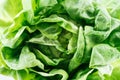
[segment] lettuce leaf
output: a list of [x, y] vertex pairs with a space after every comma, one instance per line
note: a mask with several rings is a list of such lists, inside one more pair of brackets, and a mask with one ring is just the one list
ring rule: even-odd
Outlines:
[[120, 70], [119, 71], [120, 63], [120, 42], [119, 44], [120, 38], [120, 5], [119, 0], [16, 0], [1, 0], [0, 5], [0, 74], [1, 74], [13, 77], [16, 80], [119, 80]]

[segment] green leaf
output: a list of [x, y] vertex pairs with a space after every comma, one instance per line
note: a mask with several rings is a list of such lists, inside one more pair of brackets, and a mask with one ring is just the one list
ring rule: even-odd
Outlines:
[[74, 36], [73, 34], [69, 41], [68, 46], [68, 53], [66, 54], [74, 53], [76, 51], [77, 47], [76, 43], [77, 45], [77, 35], [75, 34]]
[[98, 71], [94, 71], [96, 72], [91, 73], [87, 78], [86, 80], [103, 80], [103, 76], [102, 78]]
[[38, 29], [42, 34], [43, 35], [50, 39], [57, 39], [59, 34], [62, 32], [62, 28], [61, 28], [56, 24], [51, 24], [53, 25], [50, 24], [44, 23], [39, 26], [39, 24], [37, 27]]
[[84, 39], [83, 28], [81, 27], [79, 27], [79, 32], [77, 42], [77, 48], [75, 53], [73, 57], [70, 62], [69, 66], [69, 70], [70, 72], [75, 69], [80, 65], [82, 61], [81, 61], [83, 57], [84, 53], [85, 44]]
[[111, 17], [105, 8], [101, 7], [95, 19], [95, 28], [96, 30], [100, 30], [104, 31], [110, 29], [111, 25]]
[[51, 15], [50, 17], [41, 19], [39, 22], [45, 22], [52, 23], [56, 23], [61, 27], [66, 30], [76, 34], [78, 30], [78, 27], [73, 23], [63, 18], [56, 15]]
[[92, 23], [92, 21], [89, 21], [94, 19], [94, 17], [95, 14], [94, 13], [95, 9], [93, 3], [92, 5], [92, 0], [65, 0], [62, 2], [61, 3], [66, 10], [70, 16], [72, 18], [76, 20], [86, 19], [85, 20], [85, 22], [88, 23]]
[[116, 48], [112, 47], [107, 44], [101, 44], [94, 46], [92, 51], [90, 63], [90, 67], [92, 68], [96, 68], [100, 66], [103, 66], [108, 65], [114, 61], [120, 58], [120, 53]]
[[119, 70], [120, 65], [119, 62], [120, 64], [120, 59], [117, 60], [112, 63], [112, 65], [113, 69], [111, 75], [106, 74], [104, 75], [105, 79], [106, 80], [119, 80], [120, 68]]
[[86, 70], [82, 69], [84, 70], [79, 70], [75, 75], [73, 79], [74, 80], [87, 80], [88, 75], [90, 75], [93, 71], [93, 69], [84, 69]]
[[14, 49], [12, 49], [8, 47], [3, 47], [2, 50], [2, 54], [5, 62], [10, 68], [15, 70], [19, 70], [23, 69], [37, 66], [42, 69], [44, 69], [44, 66], [42, 62], [36, 59], [36, 55], [35, 57], [34, 53], [30, 52], [27, 46], [25, 46], [25, 48], [24, 46], [20, 54], [17, 48], [16, 50]]
[[[5, 1], [1, 1], [0, 8], [0, 27], [9, 27], [12, 23], [13, 25], [15, 17], [17, 17], [20, 12], [21, 14], [22, 9], [22, 5], [21, 0], [18, 0], [16, 3], [16, 0], [3, 0]], [[12, 6], [12, 11], [11, 9]], [[18, 7], [18, 5], [19, 5], [19, 6]]]
[[39, 35], [35, 36], [35, 37], [30, 39], [29, 42], [39, 44], [50, 46], [54, 46], [59, 50], [63, 52], [64, 50], [65, 52], [65, 50], [59, 42], [58, 40], [50, 39], [44, 36]]
[[26, 31], [25, 33], [25, 28], [27, 27], [22, 27], [22, 28], [16, 31], [8, 33], [10, 32], [6, 31], [1, 37], [1, 40], [3, 45], [6, 46], [13, 48], [15, 48], [19, 46], [25, 39], [28, 35]]
[[32, 70], [34, 72], [40, 74], [40, 75], [45, 77], [49, 77], [57, 75], [62, 76], [62, 78], [58, 80], [67, 80], [68, 78], [68, 74], [66, 73], [67, 72], [61, 69], [54, 69], [52, 70], [48, 73], [43, 72], [39, 72]]
[[34, 50], [38, 58], [46, 64], [49, 65], [53, 66], [58, 65], [59, 62], [63, 60], [62, 58], [56, 59], [51, 59], [38, 50], [36, 49]]

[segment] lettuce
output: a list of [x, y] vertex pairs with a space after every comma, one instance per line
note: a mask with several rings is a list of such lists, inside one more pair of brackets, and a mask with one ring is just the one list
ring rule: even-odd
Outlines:
[[119, 0], [61, 0], [6, 0], [2, 0], [0, 4], [0, 74], [1, 74], [13, 77], [16, 80], [119, 80], [120, 71], [119, 66], [120, 68], [120, 42], [119, 44], [120, 38], [120, 5]]

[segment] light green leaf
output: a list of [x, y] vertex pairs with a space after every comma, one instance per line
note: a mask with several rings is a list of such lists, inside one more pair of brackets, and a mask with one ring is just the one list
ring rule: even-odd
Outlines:
[[[16, 3], [16, 0], [2, 0], [0, 6], [0, 27], [7, 27], [11, 25], [14, 21], [14, 19], [18, 13], [20, 13], [22, 10], [22, 5], [21, 0], [18, 0]], [[12, 6], [12, 10], [11, 8]], [[19, 5], [19, 6], [18, 7], [18, 5]], [[16, 6], [17, 6], [17, 7], [16, 8]]]
[[120, 53], [116, 48], [112, 47], [107, 44], [101, 44], [94, 46], [92, 51], [90, 63], [90, 67], [92, 68], [96, 68], [100, 66], [103, 66], [108, 65], [114, 61], [120, 58]]

